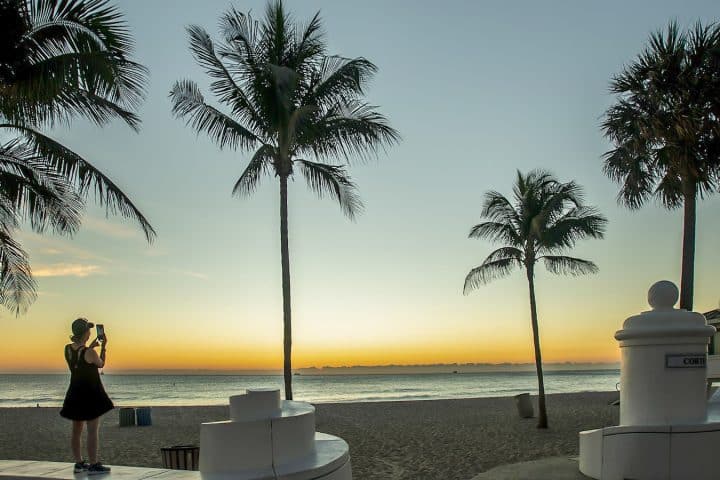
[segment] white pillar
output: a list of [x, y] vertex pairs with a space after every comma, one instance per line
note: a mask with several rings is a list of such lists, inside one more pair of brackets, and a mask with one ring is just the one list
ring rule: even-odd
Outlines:
[[653, 310], [628, 318], [615, 336], [619, 343], [622, 354], [620, 405], [620, 425], [673, 425], [705, 422], [707, 417], [706, 382], [706, 367], [707, 347], [710, 338], [715, 332], [715, 328], [707, 325], [703, 314], [673, 308], [678, 298], [678, 288], [670, 281], [661, 281], [652, 286], [648, 294], [648, 301]]

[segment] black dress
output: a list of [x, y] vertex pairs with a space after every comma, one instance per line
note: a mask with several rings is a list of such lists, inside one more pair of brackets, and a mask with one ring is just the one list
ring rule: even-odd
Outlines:
[[80, 421], [92, 420], [113, 409], [114, 405], [105, 391], [98, 372], [98, 367], [87, 362], [84, 357], [85, 346], [75, 350], [69, 345], [65, 346], [65, 357], [71, 373], [70, 384], [66, 394], [60, 415], [68, 419]]

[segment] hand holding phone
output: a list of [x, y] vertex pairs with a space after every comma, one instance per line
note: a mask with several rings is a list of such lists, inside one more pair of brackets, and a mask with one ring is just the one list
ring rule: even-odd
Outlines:
[[105, 340], [104, 324], [97, 324], [96, 326], [97, 338], [100, 342], [104, 342]]

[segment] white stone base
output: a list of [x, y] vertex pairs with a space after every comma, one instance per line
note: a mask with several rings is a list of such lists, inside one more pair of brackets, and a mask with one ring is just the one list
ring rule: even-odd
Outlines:
[[259, 388], [257, 389], [248, 389], [247, 394], [237, 395], [230, 397], [230, 420], [234, 422], [250, 421], [264, 419], [280, 415], [282, 406], [278, 389], [267, 389]]
[[580, 457], [579, 468], [583, 474], [598, 480], [621, 480], [625, 479], [642, 480], [714, 480], [718, 479], [717, 460], [717, 452], [720, 445], [720, 421], [693, 425], [653, 426], [617, 426], [580, 432]]
[[600, 479], [602, 474], [603, 434], [603, 429], [594, 429], [596, 430], [583, 431], [579, 433], [579, 448], [580, 452], [579, 461], [579, 470], [585, 475], [595, 479]]
[[275, 466], [275, 470], [278, 480], [352, 480], [348, 444], [343, 440], [334, 436], [317, 432], [315, 436], [315, 453], [310, 456]]
[[257, 389], [230, 398], [231, 421], [203, 423], [201, 427], [199, 468], [203, 480], [352, 480], [348, 445], [343, 439], [315, 431], [315, 408], [306, 402], [280, 401], [279, 389]]

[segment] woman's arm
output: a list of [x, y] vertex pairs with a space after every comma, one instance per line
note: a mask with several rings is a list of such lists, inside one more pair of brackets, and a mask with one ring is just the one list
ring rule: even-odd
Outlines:
[[86, 349], [85, 355], [85, 359], [87, 362], [96, 366], [99, 368], [103, 368], [105, 364], [106, 354], [106, 342], [101, 343], [101, 350], [99, 355], [93, 348]]

